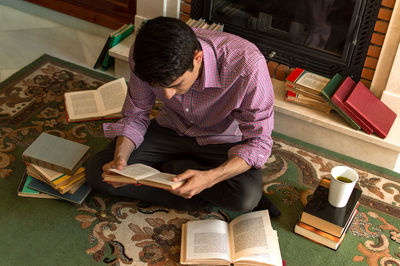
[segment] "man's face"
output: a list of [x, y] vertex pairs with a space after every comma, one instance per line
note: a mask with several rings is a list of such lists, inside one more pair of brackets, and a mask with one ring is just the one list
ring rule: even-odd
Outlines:
[[198, 77], [199, 77], [202, 63], [202, 59], [203, 53], [202, 51], [196, 51], [194, 57], [193, 63], [194, 67], [193, 67], [192, 71], [187, 71], [181, 76], [174, 81], [170, 86], [162, 88], [164, 92], [164, 94], [167, 99], [171, 99], [174, 95], [181, 95], [186, 93], [191, 87]]

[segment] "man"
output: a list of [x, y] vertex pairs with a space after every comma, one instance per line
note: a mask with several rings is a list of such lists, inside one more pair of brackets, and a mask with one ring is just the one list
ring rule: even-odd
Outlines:
[[[130, 54], [131, 75], [128, 94], [123, 109], [123, 118], [116, 123], [104, 124], [105, 137], [115, 139], [108, 147], [89, 160], [87, 168], [87, 179], [94, 189], [110, 194], [130, 197], [172, 208], [191, 210], [208, 209], [213, 206], [218, 206], [229, 210], [245, 212], [268, 207], [273, 217], [281, 214], [267, 199], [262, 197], [262, 177], [260, 169], [269, 157], [272, 145], [271, 132], [273, 128], [273, 90], [264, 57], [254, 45], [244, 39], [226, 33], [197, 30], [195, 34], [190, 27], [178, 19], [160, 17], [149, 21], [139, 31]], [[113, 168], [123, 169], [127, 164], [142, 163], [177, 175], [173, 181], [185, 181], [184, 185], [172, 191], [168, 191], [146, 186], [121, 185], [102, 182], [100, 176]], [[163, 101], [163, 108], [154, 120], [149, 121], [149, 112], [157, 98]]]

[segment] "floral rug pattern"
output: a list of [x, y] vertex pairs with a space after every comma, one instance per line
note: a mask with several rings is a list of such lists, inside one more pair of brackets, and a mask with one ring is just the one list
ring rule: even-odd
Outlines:
[[[284, 210], [296, 206], [304, 206], [321, 178], [329, 176], [330, 170], [333, 166], [344, 164], [354, 167], [360, 176], [359, 187], [363, 192], [360, 209], [348, 233], [354, 253], [349, 259], [356, 265], [400, 265], [400, 180], [398, 176], [381, 173], [375, 170], [367, 169], [340, 159], [297, 144], [281, 136], [276, 136], [271, 157], [263, 168], [264, 193], [270, 196]], [[63, 101], [63, 93], [67, 91], [94, 89], [113, 78], [97, 72], [45, 55], [8, 79], [0, 84], [0, 179], [19, 177], [24, 164], [20, 160], [23, 150], [43, 131], [91, 146], [92, 153], [99, 151], [106, 143], [103, 138], [102, 127], [103, 121], [96, 121], [77, 123], [67, 123]], [[180, 229], [182, 224], [190, 220], [201, 219], [218, 219], [229, 221], [235, 216], [215, 208], [211, 213], [196, 212], [190, 213], [154, 206], [131, 200], [106, 197], [93, 193], [83, 205], [76, 207], [75, 221], [79, 224], [88, 244], [88, 248], [81, 253], [91, 255], [94, 261], [112, 265], [179, 265], [180, 243]], [[156, 116], [158, 104], [151, 115]], [[280, 240], [282, 246], [286, 240], [283, 236]], [[282, 249], [283, 259], [289, 260]], [[386, 217], [390, 217], [394, 222], [388, 222]], [[279, 227], [279, 219], [274, 225]]]

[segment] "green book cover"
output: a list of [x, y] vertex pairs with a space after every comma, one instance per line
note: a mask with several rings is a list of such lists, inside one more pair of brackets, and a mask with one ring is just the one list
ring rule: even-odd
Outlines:
[[18, 196], [26, 197], [41, 198], [56, 199], [53, 196], [45, 194], [35, 190], [31, 189], [28, 187], [33, 178], [34, 177], [28, 176], [25, 170], [17, 191]]
[[331, 100], [332, 95], [334, 94], [339, 87], [343, 80], [342, 76], [339, 74], [335, 74], [334, 76], [324, 88], [320, 93], [321, 96], [328, 101], [331, 106], [351, 127], [357, 130], [360, 130], [360, 126], [353, 120], [341, 109]]
[[105, 70], [114, 63], [114, 58], [110, 56], [109, 55], [108, 50], [110, 49], [119, 43], [132, 33], [134, 28], [134, 25], [130, 23], [130, 24], [121, 31], [112, 36], [111, 35], [111, 40], [110, 40], [108, 49], [102, 64], [102, 70]]
[[34, 140], [30, 146], [23, 152], [22, 159], [27, 162], [35, 164], [53, 170], [71, 175], [80, 167], [88, 156], [89, 146], [76, 142], [59, 137], [43, 132], [38, 138]]

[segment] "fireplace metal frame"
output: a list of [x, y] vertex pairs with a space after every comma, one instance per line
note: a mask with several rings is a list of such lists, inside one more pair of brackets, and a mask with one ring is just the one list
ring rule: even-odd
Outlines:
[[[330, 77], [337, 73], [343, 76], [349, 76], [357, 81], [360, 79], [375, 24], [381, 4], [381, 0], [359, 0], [355, 3], [359, 6], [359, 12], [357, 17], [352, 22], [355, 26], [353, 36], [348, 41], [342, 57], [335, 56], [326, 52], [306, 47], [283, 41], [272, 36], [268, 36], [268, 38], [260, 38], [258, 34], [253, 34], [249, 31], [243, 29], [229, 24], [224, 25], [224, 31], [238, 35], [256, 44], [268, 61], [270, 60], [292, 67], [299, 67]], [[211, 9], [213, 0], [192, 0], [191, 17], [195, 19], [203, 18], [209, 22], [220, 22], [218, 21], [212, 21], [211, 14]]]

